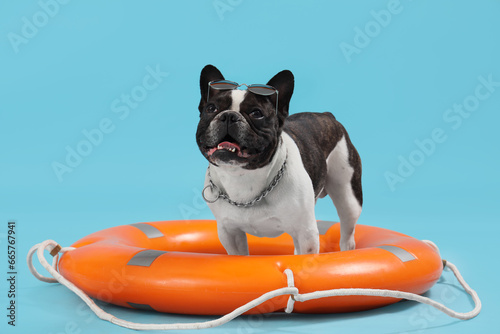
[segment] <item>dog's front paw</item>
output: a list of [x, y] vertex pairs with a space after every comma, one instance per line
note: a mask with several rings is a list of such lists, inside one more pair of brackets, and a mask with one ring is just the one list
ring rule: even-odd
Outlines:
[[340, 247], [341, 251], [355, 250], [355, 242], [354, 237], [352, 237], [345, 240], [343, 240], [341, 239], [340, 243]]

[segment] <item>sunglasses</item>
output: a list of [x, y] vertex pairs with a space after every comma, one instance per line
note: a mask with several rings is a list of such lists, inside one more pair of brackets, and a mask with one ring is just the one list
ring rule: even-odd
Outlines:
[[233, 90], [238, 88], [242, 86], [246, 86], [247, 90], [254, 94], [264, 96], [269, 96], [276, 93], [276, 113], [277, 115], [278, 103], [278, 90], [272, 86], [261, 84], [253, 84], [249, 85], [245, 84], [238, 84], [238, 83], [226, 80], [221, 80], [217, 81], [212, 81], [208, 83], [209, 87], [207, 97], [207, 103], [209, 100], [210, 88], [218, 90]]

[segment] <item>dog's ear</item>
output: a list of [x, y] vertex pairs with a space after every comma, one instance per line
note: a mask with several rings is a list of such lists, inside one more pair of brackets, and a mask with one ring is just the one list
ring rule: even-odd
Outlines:
[[[278, 115], [280, 128], [283, 124], [285, 119], [288, 115], [289, 111], [289, 104], [293, 93], [294, 87], [294, 77], [291, 71], [287, 70], [283, 70], [274, 76], [267, 84], [268, 85], [273, 87], [278, 90]], [[274, 102], [276, 102], [276, 95], [273, 94], [271, 97]]]
[[215, 66], [211, 65], [206, 65], [201, 72], [200, 79], [200, 84], [201, 98], [199, 106], [200, 113], [203, 109], [207, 100], [208, 89], [209, 89], [208, 85], [210, 81], [224, 80], [224, 76], [221, 73]]

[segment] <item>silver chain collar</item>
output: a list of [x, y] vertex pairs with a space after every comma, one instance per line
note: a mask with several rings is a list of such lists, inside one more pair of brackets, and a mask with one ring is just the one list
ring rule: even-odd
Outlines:
[[[213, 183], [210, 173], [210, 168], [208, 168], [208, 174], [209, 184], [202, 191], [202, 196], [204, 200], [208, 203], [213, 203], [221, 198], [231, 204], [238, 207], [251, 207], [264, 198], [277, 186], [283, 175], [286, 166], [287, 156], [277, 174], [269, 185], [262, 193], [252, 200], [248, 202], [237, 202], [230, 199], [229, 196]], [[217, 191], [218, 193], [214, 200], [210, 200], [206, 198], [205, 194], [206, 188], [210, 188], [212, 192]]]

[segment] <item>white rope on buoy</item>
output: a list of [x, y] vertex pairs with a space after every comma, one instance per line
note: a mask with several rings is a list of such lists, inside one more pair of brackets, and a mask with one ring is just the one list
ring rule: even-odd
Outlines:
[[[53, 240], [47, 240], [32, 247], [28, 253], [27, 260], [30, 272], [39, 280], [45, 282], [62, 284], [82, 299], [99, 318], [119, 326], [136, 330], [166, 330], [199, 329], [210, 328], [220, 326], [267, 301], [278, 296], [290, 295], [285, 311], [291, 313], [296, 302], [302, 302], [315, 299], [338, 296], [373, 296], [412, 300], [432, 306], [451, 317], [463, 320], [467, 320], [473, 318], [479, 314], [482, 306], [478, 295], [466, 282], [455, 265], [448, 261], [445, 267], [451, 270], [465, 291], [471, 296], [475, 306], [472, 311], [463, 313], [457, 312], [429, 298], [411, 293], [393, 290], [373, 289], [333, 289], [300, 294], [294, 283], [294, 275], [292, 270], [286, 269], [284, 273], [287, 279], [287, 287], [285, 287], [270, 291], [227, 314], [219, 318], [205, 322], [164, 324], [146, 324], [130, 322], [116, 317], [106, 312], [101, 308], [83, 291], [77, 287], [58, 272], [58, 264], [59, 254], [72, 251], [73, 247], [62, 247]], [[33, 257], [35, 252], [42, 266], [51, 274], [53, 278], [40, 275], [33, 264]], [[50, 265], [44, 256], [45, 249], [49, 251], [54, 258]], [[425, 241], [438, 251], [437, 247], [433, 242]]]
[[473, 318], [478, 315], [481, 309], [481, 302], [477, 294], [465, 281], [455, 265], [448, 261], [447, 266], [454, 274], [459, 282], [467, 293], [471, 296], [475, 305], [474, 309], [470, 312], [462, 313], [454, 311], [440, 303], [433, 300], [427, 297], [412, 293], [394, 290], [374, 289], [359, 288], [337, 289], [327, 290], [295, 295], [293, 297], [295, 301], [302, 302], [315, 299], [338, 296], [369, 296], [384, 297], [411, 300], [432, 306], [451, 317], [463, 320], [467, 320]]

